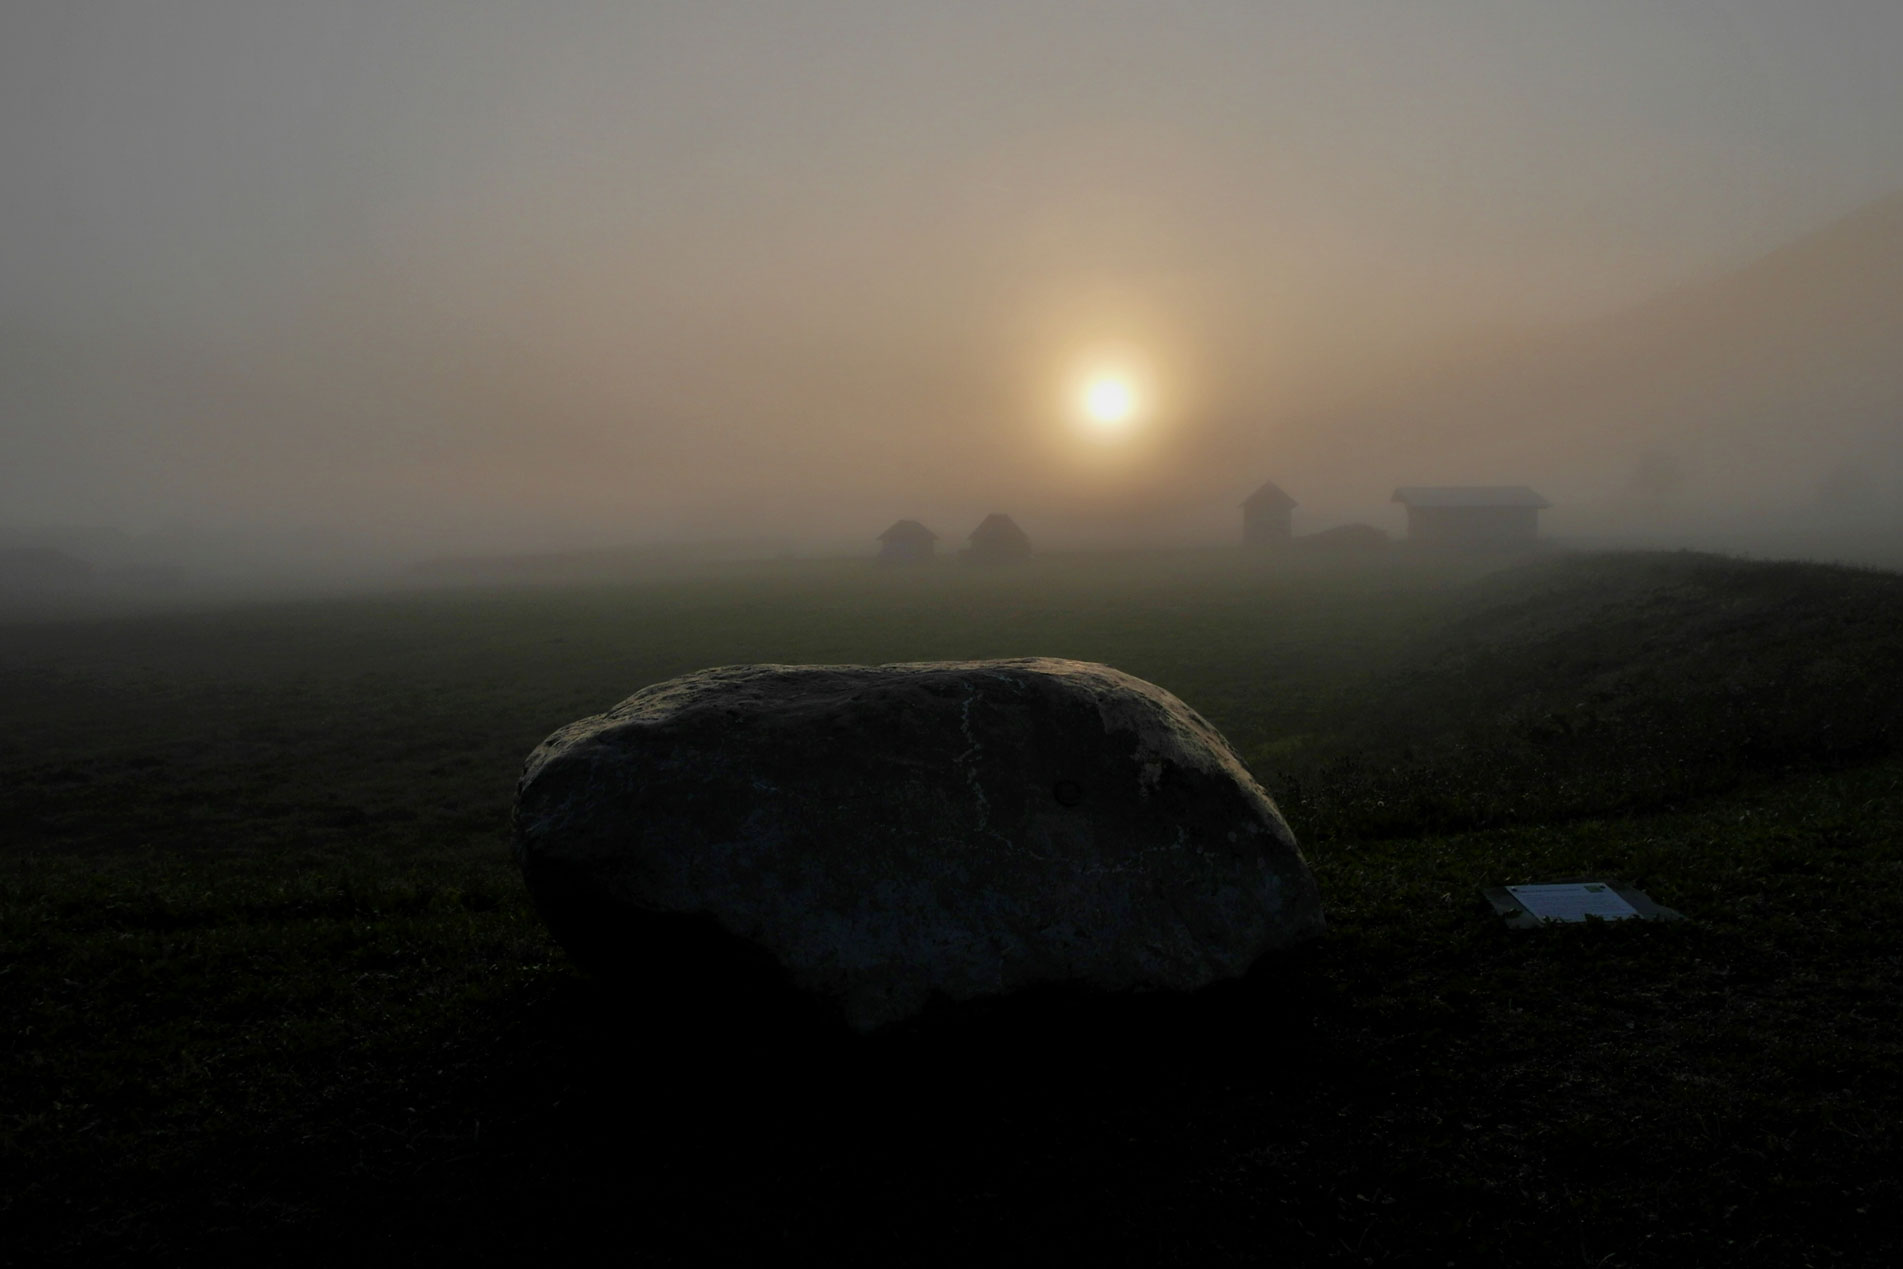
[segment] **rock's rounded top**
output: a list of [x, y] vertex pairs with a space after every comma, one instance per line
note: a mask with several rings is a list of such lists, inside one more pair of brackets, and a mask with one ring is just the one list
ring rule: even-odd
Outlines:
[[1106, 731], [1132, 732], [1159, 757], [1202, 769], [1221, 768], [1249, 780], [1246, 769], [1220, 732], [1192, 708], [1161, 687], [1104, 664], [1064, 658], [1032, 657], [988, 660], [900, 662], [876, 665], [750, 663], [711, 667], [645, 687], [603, 713], [560, 728], [530, 755], [523, 778], [525, 784], [550, 757], [594, 736], [628, 724], [663, 724], [698, 710], [773, 710], [797, 714], [824, 712], [861, 699], [869, 691], [898, 696], [963, 682], [981, 690], [989, 683], [1023, 691], [1043, 687], [1081, 694], [1094, 703]]

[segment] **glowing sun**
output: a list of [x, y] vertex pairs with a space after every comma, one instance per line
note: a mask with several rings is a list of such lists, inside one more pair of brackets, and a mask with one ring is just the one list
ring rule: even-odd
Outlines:
[[1127, 431], [1135, 418], [1138, 407], [1137, 395], [1130, 381], [1114, 376], [1099, 376], [1086, 383], [1082, 393], [1082, 406], [1085, 419], [1101, 435], [1117, 435]]

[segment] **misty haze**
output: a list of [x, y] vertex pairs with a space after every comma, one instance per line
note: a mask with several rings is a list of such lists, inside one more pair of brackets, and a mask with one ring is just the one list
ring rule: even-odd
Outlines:
[[[17, 1041], [0, 1064], [0, 1203], [30, 1260], [521, 1258], [614, 1245], [662, 1261], [1657, 1264], [1887, 1262], [1897, 1254], [1903, 776], [1903, 8], [1888, 0], [1346, 0], [887, 4], [106, 1], [0, 13], [0, 698], [7, 720], [0, 996]], [[1580, 887], [1602, 920], [1541, 922], [1542, 886]]]

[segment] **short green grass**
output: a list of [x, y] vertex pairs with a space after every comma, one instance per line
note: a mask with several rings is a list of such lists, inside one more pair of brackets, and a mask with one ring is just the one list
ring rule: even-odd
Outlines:
[[[1215, 553], [1040, 561], [1022, 570], [889, 572], [837, 561], [732, 568], [614, 588], [431, 593], [0, 628], [6, 833], [0, 864], [0, 1260], [166, 1263], [206, 1257], [522, 1260], [611, 1235], [627, 1259], [685, 1263], [770, 1258], [952, 1264], [1084, 1258], [1150, 1263], [1557, 1264], [1883, 1264], [1901, 1250], [1903, 1081], [1903, 774], [1893, 716], [1903, 683], [1903, 578], [1679, 554], [1559, 558], [1528, 564], [1247, 559]], [[1331, 931], [1227, 990], [1017, 1031], [928, 1032], [812, 1050], [758, 1035], [719, 1042], [658, 1032], [571, 968], [540, 927], [507, 860], [508, 803], [521, 757], [552, 728], [671, 674], [736, 661], [854, 662], [1052, 654], [1105, 661], [1167, 686], [1221, 726], [1281, 802], [1319, 875]], [[1506, 932], [1484, 909], [1479, 886], [1584, 874], [1622, 876], [1693, 919]]]

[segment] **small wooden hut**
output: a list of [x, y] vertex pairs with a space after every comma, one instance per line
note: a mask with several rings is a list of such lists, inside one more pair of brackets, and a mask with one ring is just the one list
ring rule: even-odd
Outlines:
[[887, 564], [912, 564], [929, 562], [936, 558], [937, 535], [916, 520], [900, 519], [879, 536], [880, 548], [876, 561]]
[[1029, 555], [1031, 548], [1028, 536], [1008, 515], [993, 513], [985, 518], [969, 536], [970, 545], [963, 553], [964, 559], [981, 563], [999, 563], [1019, 560]]
[[1292, 539], [1292, 510], [1299, 504], [1273, 482], [1265, 482], [1240, 504], [1243, 518], [1243, 544], [1249, 546], [1286, 544]]
[[1397, 487], [1391, 499], [1407, 508], [1409, 542], [1423, 545], [1463, 549], [1526, 549], [1538, 543], [1538, 512], [1551, 506], [1549, 501], [1527, 486], [1459, 486], [1455, 487]]

